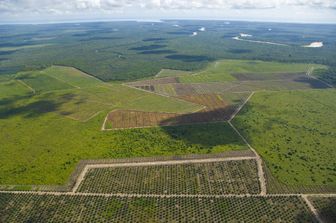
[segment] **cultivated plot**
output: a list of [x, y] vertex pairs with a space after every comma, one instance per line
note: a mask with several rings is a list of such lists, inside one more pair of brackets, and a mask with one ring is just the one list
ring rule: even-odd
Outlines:
[[62, 195], [55, 196], [51, 195], [15, 194], [0, 194], [0, 221], [5, 222], [25, 222], [29, 221], [38, 222], [191, 222], [268, 222], [295, 222], [300, 223], [317, 222], [302, 199], [298, 197], [246, 197], [210, 198], [181, 198], [177, 197], [171, 198], [138, 198], [94, 196], [88, 196], [76, 195], [72, 196]]
[[183, 114], [156, 112], [150, 112], [131, 110], [116, 110], [109, 113], [104, 124], [104, 129], [116, 129], [135, 128], [159, 126], [173, 126], [191, 124], [215, 122], [227, 121], [241, 104], [245, 101], [249, 94], [229, 94], [213, 94], [191, 95], [186, 95], [177, 97], [188, 103], [197, 104], [204, 108], [196, 112]]
[[209, 161], [206, 163], [198, 163], [176, 164], [167, 162], [162, 164], [158, 163], [149, 163], [139, 166], [133, 165], [121, 167], [120, 166], [104, 168], [93, 168], [88, 170], [84, 179], [78, 189], [78, 192], [93, 193], [109, 193], [116, 194], [120, 193], [127, 194], [159, 194], [163, 195], [176, 194], [206, 194], [210, 195], [223, 194], [256, 194], [260, 193], [257, 165], [254, 158], [246, 160], [213, 162]]

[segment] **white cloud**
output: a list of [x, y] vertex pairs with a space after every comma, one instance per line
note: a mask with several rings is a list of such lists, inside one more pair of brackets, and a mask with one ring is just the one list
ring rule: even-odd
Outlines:
[[121, 18], [151, 19], [154, 18], [193, 18], [197, 19], [204, 18], [215, 18], [256, 20], [263, 19], [267, 15], [266, 21], [274, 20], [279, 21], [306, 21], [313, 22], [324, 21], [336, 23], [336, 0], [0, 0], [0, 22], [15, 21], [25, 22], [34, 21], [54, 21], [83, 20]]
[[79, 12], [84, 10], [96, 10], [113, 11], [121, 8], [125, 9], [130, 8], [163, 9], [167, 10], [172, 9], [256, 9], [275, 8], [287, 6], [305, 6], [317, 8], [331, 8], [336, 9], [336, 0], [65, 0], [0, 0], [0, 13], [38, 12], [42, 13], [45, 12], [49, 13], [67, 11]]

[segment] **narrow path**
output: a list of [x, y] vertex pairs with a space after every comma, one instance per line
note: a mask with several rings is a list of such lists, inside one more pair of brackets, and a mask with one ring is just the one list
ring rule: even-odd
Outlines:
[[318, 211], [317, 211], [313, 205], [309, 200], [307, 196], [308, 195], [302, 195], [302, 197], [305, 202], [309, 208], [312, 213], [313, 213], [315, 217], [318, 221], [318, 222], [323, 223], [323, 221], [319, 215]]
[[252, 147], [236, 128], [231, 122], [232, 121], [228, 121], [229, 124], [234, 130], [243, 140], [249, 148], [250, 149], [251, 149], [256, 156], [256, 158], [258, 169], [258, 176], [260, 183], [261, 191], [260, 195], [266, 195], [267, 191], [266, 184], [265, 174], [263, 170], [263, 162], [261, 158], [254, 148]]
[[266, 195], [267, 191], [266, 184], [265, 174], [263, 170], [263, 162], [261, 158], [254, 148], [250, 145], [246, 139], [231, 122], [235, 117], [241, 110], [252, 97], [253, 96], [255, 92], [252, 92], [248, 98], [245, 101], [236, 111], [231, 117], [229, 121], [228, 122], [229, 124], [233, 129], [242, 139], [253, 153], [256, 155], [256, 159], [258, 168], [258, 176], [260, 183], [261, 193], [259, 194], [263, 195]]
[[35, 89], [34, 89], [30, 86], [21, 80], [15, 80], [18, 82], [29, 89], [30, 90], [31, 90], [33, 94], [37, 94], [36, 93]]
[[102, 164], [98, 164], [86, 165], [79, 176], [78, 177], [72, 191], [74, 193], [77, 191], [80, 185], [85, 178], [86, 175], [90, 168], [91, 169], [103, 168], [118, 167], [127, 167], [146, 166], [167, 165], [189, 164], [202, 163], [220, 162], [229, 161], [234, 161], [247, 160], [256, 159], [256, 157], [246, 156], [244, 157], [235, 157], [213, 158], [203, 159], [183, 160], [179, 160], [161, 161], [151, 162], [129, 163], [122, 163]]
[[[59, 78], [48, 74], [44, 74], [49, 77], [57, 80], [61, 82], [66, 84], [67, 85], [68, 85], [77, 89], [82, 89], [78, 86], [74, 85]], [[41, 70], [40, 73], [43, 73]]]
[[254, 43], [267, 44], [271, 45], [284, 46], [290, 46], [287, 44], [277, 43], [265, 41], [252, 40], [242, 39], [238, 36], [234, 37], [232, 39], [240, 41], [242, 41]]
[[229, 122], [233, 120], [235, 117], [241, 110], [245, 105], [251, 98], [255, 93], [254, 90], [248, 97], [238, 108], [231, 116], [229, 120]]
[[102, 110], [103, 111], [99, 111], [93, 114], [89, 117], [87, 119], [81, 120], [81, 119], [69, 116], [65, 116], [65, 117], [70, 119], [73, 120], [85, 123], [86, 122], [87, 122], [98, 115], [102, 112], [104, 111]]
[[314, 76], [312, 76], [312, 74], [315, 68], [314, 67], [310, 67], [307, 71], [306, 74], [308, 77], [320, 82], [331, 88], [333, 88], [335, 87], [330, 84], [324, 81], [319, 79]]

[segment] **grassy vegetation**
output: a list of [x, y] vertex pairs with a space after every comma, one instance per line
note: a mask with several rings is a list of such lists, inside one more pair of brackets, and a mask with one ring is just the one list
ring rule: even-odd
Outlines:
[[336, 165], [334, 157], [336, 156], [334, 139], [336, 135], [334, 126], [336, 126], [335, 118], [336, 90], [330, 90], [291, 91], [285, 92], [260, 92], [256, 93], [235, 119], [234, 123], [252, 145], [260, 154], [265, 160], [268, 167], [273, 175], [284, 184], [292, 185], [313, 186], [336, 186]]
[[270, 198], [264, 197], [213, 198], [126, 198], [95, 196], [68, 196], [64, 195], [60, 196], [23, 194], [0, 194], [0, 222], [66, 222], [191, 222], [229, 222], [233, 221], [242, 222], [285, 222], [304, 223], [317, 222], [302, 199], [298, 197], [274, 197]]
[[[197, 129], [193, 126], [145, 129], [104, 132], [100, 131], [104, 118], [109, 111], [115, 108], [125, 108], [178, 113], [194, 111], [201, 106], [198, 105], [133, 89], [119, 84], [107, 84], [92, 78], [88, 79], [87, 75], [78, 75], [77, 71], [69, 77], [64, 78], [63, 71], [68, 73], [69, 69], [63, 68], [57, 73], [58, 66], [36, 73], [30, 73], [30, 83], [40, 83], [41, 77], [45, 74], [54, 81], [56, 86], [63, 82], [52, 76], [58, 74], [57, 78], [67, 79], [72, 84], [80, 88], [73, 87], [66, 89], [48, 91], [54, 89], [53, 82], [47, 82], [42, 91], [32, 94], [29, 88], [15, 80], [1, 82], [0, 95], [1, 99], [0, 110], [0, 140], [2, 144], [0, 148], [0, 184], [64, 184], [79, 160], [86, 159], [113, 158], [140, 156], [169, 155], [196, 153], [212, 153], [230, 150], [237, 150], [246, 149], [245, 145], [227, 124], [200, 125]], [[87, 80], [92, 80], [96, 85], [91, 85]], [[81, 120], [87, 122], [79, 122], [71, 119]]]
[[0, 84], [0, 98], [4, 99], [3, 98], [16, 96], [25, 95], [31, 93], [31, 90], [18, 81], [12, 80], [7, 80], [5, 81], [1, 81]]
[[333, 86], [336, 86], [336, 67], [331, 67], [327, 69], [318, 69], [314, 70], [314, 75], [319, 79]]
[[45, 73], [43, 72], [27, 72], [23, 73], [19, 73], [16, 78], [17, 80], [21, 80], [22, 81], [30, 87], [35, 90], [36, 93], [41, 93], [58, 90], [62, 90], [74, 88], [74, 87], [64, 82], [51, 77]]
[[[118, 84], [107, 84], [99, 80], [85, 74], [76, 69], [57, 66], [52, 67], [41, 71], [19, 73], [13, 80], [0, 82], [3, 96], [7, 98], [15, 95], [26, 95], [28, 90], [36, 95], [29, 98], [29, 103], [26, 98], [11, 99], [13, 103], [22, 104], [28, 102], [28, 104], [37, 103], [42, 101], [52, 106], [57, 107], [57, 113], [78, 120], [86, 120], [98, 112], [120, 108], [136, 109], [147, 111], [172, 112], [183, 113], [195, 111], [201, 108], [199, 105], [171, 98], [161, 96], [140, 91]], [[8, 113], [13, 108], [7, 107], [3, 109], [6, 109]], [[21, 92], [23, 88], [26, 92]]]
[[174, 76], [174, 77], [178, 76], [187, 75], [191, 74], [193, 72], [187, 71], [177, 70], [167, 69], [163, 69], [155, 76], [158, 77], [169, 77]]
[[239, 73], [263, 73], [268, 75], [272, 75], [272, 73], [289, 73], [306, 72], [309, 68], [313, 66], [317, 68], [324, 68], [325, 66], [313, 64], [302, 64], [286, 63], [270, 62], [250, 60], [225, 60], [221, 61], [217, 61], [208, 66], [205, 70], [191, 75], [179, 77], [179, 80], [184, 83], [193, 83], [216, 82], [233, 81], [237, 79], [232, 74]]

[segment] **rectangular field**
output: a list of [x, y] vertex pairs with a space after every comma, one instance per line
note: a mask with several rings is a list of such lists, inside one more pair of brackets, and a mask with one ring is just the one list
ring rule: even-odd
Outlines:
[[220, 194], [259, 194], [260, 190], [257, 171], [257, 165], [255, 160], [241, 160], [237, 161], [227, 161], [203, 163], [176, 164], [154, 165], [148, 164], [148, 166], [114, 167], [89, 169], [78, 190], [79, 192], [96, 193], [150, 194], [209, 194], [213, 195]]
[[0, 222], [41, 222], [45, 223], [50, 222], [201, 222], [258, 222], [262, 223], [275, 222], [300, 222], [304, 223], [317, 222], [302, 199], [298, 197], [258, 197], [198, 198], [175, 197], [171, 198], [137, 198], [93, 196], [86, 196], [76, 195], [72, 196], [60, 195], [12, 194], [0, 194]]

